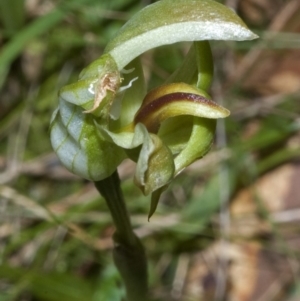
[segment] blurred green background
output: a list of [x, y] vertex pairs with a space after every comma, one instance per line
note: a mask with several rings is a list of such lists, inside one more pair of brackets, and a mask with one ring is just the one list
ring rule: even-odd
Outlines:
[[[222, 3], [232, 7], [261, 38], [250, 42], [212, 42], [215, 65], [215, 78], [211, 93], [213, 99], [231, 110], [231, 116], [218, 124], [215, 145], [207, 156], [194, 164], [176, 178], [163, 197], [154, 216], [148, 223], [149, 198], [143, 196], [132, 183], [133, 163], [126, 161], [120, 166], [119, 173], [123, 180], [122, 185], [134, 227], [144, 243], [149, 260], [149, 275], [150, 289], [153, 300], [168, 301], [225, 300], [234, 301], [300, 300], [299, 248], [300, 244], [300, 164], [300, 102], [300, 0], [229, 0]], [[120, 301], [124, 296], [124, 288], [111, 259], [113, 225], [103, 199], [98, 195], [92, 184], [69, 173], [60, 164], [51, 148], [49, 138], [49, 119], [57, 104], [57, 94], [60, 87], [76, 80], [81, 70], [101, 54], [106, 44], [135, 12], [154, 1], [144, 0], [0, 0], [0, 251], [0, 301]], [[190, 45], [184, 43], [158, 48], [141, 56], [149, 88], [159, 85], [178, 67]]]

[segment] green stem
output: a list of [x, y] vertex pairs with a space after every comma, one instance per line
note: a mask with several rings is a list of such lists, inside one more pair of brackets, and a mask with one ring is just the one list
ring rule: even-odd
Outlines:
[[147, 301], [147, 262], [144, 249], [138, 237], [134, 234], [126, 206], [120, 186], [120, 180], [117, 172], [114, 172], [111, 176], [101, 181], [94, 182], [97, 189], [105, 199], [112, 216], [116, 229], [116, 231], [113, 238], [115, 245], [113, 252], [114, 261], [123, 279], [126, 288], [127, 300], [130, 301], [139, 301], [143, 300]]
[[197, 41], [199, 42], [194, 42], [194, 46], [196, 51], [196, 59], [198, 71], [198, 76], [197, 87], [207, 92], [211, 85], [213, 77], [213, 73], [214, 69], [213, 64], [213, 59], [210, 45], [208, 41]]
[[127, 209], [125, 204], [120, 186], [120, 181], [117, 172], [114, 172], [111, 176], [101, 181], [95, 182], [95, 185], [98, 190], [105, 199], [112, 216], [114, 224], [116, 228], [116, 232], [129, 244], [134, 244], [135, 240], [135, 235], [133, 232]]
[[184, 82], [194, 86], [206, 92], [208, 91], [212, 83], [214, 67], [213, 66], [213, 59], [210, 46], [209, 41], [198, 41], [193, 43], [193, 44], [180, 67], [169, 77], [166, 83], [180, 82]]

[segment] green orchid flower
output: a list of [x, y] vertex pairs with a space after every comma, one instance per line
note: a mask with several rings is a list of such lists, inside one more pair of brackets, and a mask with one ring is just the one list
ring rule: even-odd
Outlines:
[[[125, 158], [129, 158], [136, 162], [135, 182], [145, 195], [152, 194], [150, 217], [154, 212], [160, 195], [174, 177], [189, 165], [206, 154], [209, 150], [213, 140], [217, 118], [228, 117], [229, 111], [211, 100], [207, 92], [211, 84], [213, 73], [212, 57], [208, 40], [248, 40], [256, 38], [236, 14], [228, 8], [211, 0], [161, 0], [143, 9], [124, 25], [117, 35], [107, 46], [103, 55], [82, 71], [77, 82], [62, 88], [59, 94], [59, 106], [53, 115], [51, 123], [51, 141], [54, 149], [64, 166], [74, 173], [92, 181], [99, 181], [110, 176]], [[146, 51], [156, 47], [183, 41], [193, 41], [192, 46], [183, 63], [163, 85], [147, 92], [139, 56]]]

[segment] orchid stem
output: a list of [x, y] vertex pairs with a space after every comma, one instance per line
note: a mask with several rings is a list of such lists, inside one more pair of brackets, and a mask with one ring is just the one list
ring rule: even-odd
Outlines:
[[111, 176], [103, 180], [95, 182], [95, 185], [97, 189], [105, 199], [113, 219], [116, 229], [113, 238], [115, 245], [113, 251], [113, 256], [114, 262], [120, 273], [126, 288], [127, 301], [147, 301], [148, 288], [147, 283], [147, 261], [143, 245], [133, 231], [121, 188], [120, 185], [120, 179], [116, 170]]
[[194, 42], [195, 52], [196, 52], [197, 72], [198, 76], [197, 85], [198, 88], [208, 92], [212, 82], [214, 69], [213, 63], [213, 59], [210, 45], [209, 41], [197, 41], [199, 42]]

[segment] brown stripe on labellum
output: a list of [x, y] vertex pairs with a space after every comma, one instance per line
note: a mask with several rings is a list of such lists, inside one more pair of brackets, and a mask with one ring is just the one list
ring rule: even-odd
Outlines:
[[141, 107], [135, 116], [134, 121], [135, 125], [140, 122], [144, 124], [150, 132], [156, 133], [158, 130], [161, 123], [168, 118], [181, 115], [189, 115], [214, 119], [219, 118], [223, 118], [229, 115], [229, 111], [211, 100], [200, 94], [202, 92], [193, 87], [183, 83], [174, 83], [172, 84], [164, 85], [149, 92], [145, 98]]

